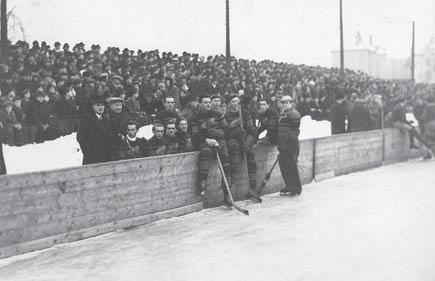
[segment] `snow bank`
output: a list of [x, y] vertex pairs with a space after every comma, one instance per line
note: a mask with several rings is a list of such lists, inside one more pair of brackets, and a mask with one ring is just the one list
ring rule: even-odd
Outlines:
[[[78, 166], [82, 164], [82, 154], [79, 146], [76, 140], [76, 133], [40, 144], [36, 144], [17, 147], [4, 146], [4, 153], [8, 174], [14, 174], [64, 168]], [[330, 136], [330, 121], [313, 121], [308, 115], [301, 119], [301, 132], [300, 139], [306, 139], [318, 137]], [[148, 139], [152, 137], [152, 126], [148, 125], [140, 128], [138, 136]], [[266, 134], [265, 133], [260, 136], [260, 138]]]

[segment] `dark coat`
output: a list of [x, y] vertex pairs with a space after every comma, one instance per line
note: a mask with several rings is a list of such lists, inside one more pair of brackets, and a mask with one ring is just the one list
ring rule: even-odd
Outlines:
[[120, 114], [118, 114], [109, 109], [107, 116], [109, 120], [109, 124], [111, 132], [111, 150], [112, 148], [111, 160], [119, 160], [128, 158], [129, 153], [129, 149], [126, 141], [122, 139], [120, 135], [125, 135], [128, 124], [131, 120], [131, 118], [127, 112], [123, 110]]
[[48, 124], [48, 116], [46, 112], [46, 105], [45, 107], [43, 103], [40, 103], [34, 99], [32, 99], [27, 106], [26, 110], [26, 114], [25, 123], [27, 123], [35, 126], [38, 128], [40, 128], [42, 124]]
[[110, 123], [108, 118], [104, 114], [102, 120], [99, 120], [95, 114], [91, 114], [82, 118], [80, 121], [79, 127], [77, 135], [77, 140], [80, 145], [83, 155], [83, 165], [88, 164], [98, 163], [110, 161], [111, 147], [111, 136]]
[[357, 103], [353, 109], [350, 115], [350, 128], [351, 132], [356, 132], [367, 131], [371, 129], [371, 122], [370, 113], [368, 109], [368, 108], [361, 104]]
[[280, 153], [286, 154], [290, 154], [298, 156], [299, 154], [299, 143], [300, 125], [301, 117], [299, 113], [295, 110], [290, 110], [288, 111], [284, 111], [280, 116], [278, 124], [278, 149]]
[[53, 103], [53, 112], [60, 120], [71, 119], [77, 118], [78, 114], [77, 109], [77, 104], [75, 100], [73, 99], [66, 100], [63, 96], [60, 99]]
[[330, 121], [331, 119], [331, 132], [333, 135], [338, 134], [346, 133], [346, 117], [347, 113], [346, 111], [346, 107], [344, 103], [338, 104], [340, 103], [334, 103], [331, 107], [330, 112], [331, 116]]

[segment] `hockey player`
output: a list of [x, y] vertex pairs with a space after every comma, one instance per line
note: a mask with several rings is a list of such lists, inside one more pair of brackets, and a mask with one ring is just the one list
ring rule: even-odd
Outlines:
[[161, 124], [154, 124], [152, 129], [154, 136], [150, 139], [148, 140], [146, 152], [146, 156], [158, 156], [166, 154], [166, 141], [164, 138], [164, 126]]
[[297, 165], [299, 153], [299, 142], [298, 138], [300, 131], [300, 122], [301, 116], [297, 111], [293, 109], [292, 99], [289, 95], [283, 96], [281, 101], [282, 107], [282, 112], [280, 115], [278, 125], [278, 139], [279, 161], [280, 170], [285, 184], [285, 188], [281, 190], [280, 194], [285, 195], [296, 196], [301, 194], [302, 188]]
[[[200, 194], [204, 196], [207, 184], [208, 173], [214, 158], [215, 148], [219, 154], [225, 174], [228, 178], [230, 174], [230, 169], [228, 159], [228, 153], [225, 138], [225, 133], [228, 128], [228, 126], [223, 115], [219, 112], [211, 110], [211, 100], [209, 96], [202, 96], [199, 100], [199, 110], [192, 120], [193, 142], [195, 147], [200, 151], [199, 156], [199, 184], [198, 189]], [[224, 203], [227, 207], [231, 205], [226, 189], [224, 187], [224, 183], [222, 180], [222, 184], [224, 195]]]
[[130, 152], [130, 158], [140, 158], [145, 156], [146, 152], [147, 140], [144, 138], [137, 137], [137, 131], [138, 133], [137, 125], [134, 121], [130, 121], [128, 125], [127, 126], [127, 130], [126, 141], [128, 145]]
[[[255, 160], [255, 155], [253, 150], [253, 146], [255, 142], [256, 136], [254, 124], [249, 112], [245, 111], [242, 112], [242, 116], [240, 116], [241, 111], [240, 106], [241, 106], [239, 96], [234, 95], [229, 98], [229, 102], [225, 116], [225, 118], [229, 128], [227, 136], [227, 141], [231, 171], [231, 175], [234, 175], [236, 171], [244, 152], [246, 156], [246, 162], [248, 173], [250, 194], [257, 197], [256, 192], [257, 188], [256, 183], [257, 166]], [[234, 182], [234, 176], [230, 177]]]
[[190, 131], [189, 133], [188, 121], [185, 119], [181, 119], [178, 125], [178, 128], [177, 135], [181, 140], [183, 143], [183, 145], [186, 149], [185, 153], [186, 152], [193, 151], [192, 137]]
[[168, 123], [166, 126], [165, 141], [166, 139], [166, 153], [169, 154], [173, 154], [186, 152], [186, 147], [184, 146], [184, 142], [176, 135], [177, 131], [175, 123]]

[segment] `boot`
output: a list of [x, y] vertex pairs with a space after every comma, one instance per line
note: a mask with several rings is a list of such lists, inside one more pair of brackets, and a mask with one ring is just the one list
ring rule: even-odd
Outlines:
[[206, 189], [207, 185], [207, 180], [205, 179], [201, 179], [199, 183], [198, 190], [199, 195], [204, 196], [205, 194]]

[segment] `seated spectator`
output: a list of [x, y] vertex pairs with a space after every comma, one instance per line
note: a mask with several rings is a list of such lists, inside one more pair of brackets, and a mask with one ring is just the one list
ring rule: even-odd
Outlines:
[[59, 120], [61, 124], [62, 132], [63, 135], [67, 135], [77, 130], [78, 107], [75, 98], [75, 91], [73, 87], [66, 87], [61, 90], [61, 96], [54, 102], [53, 107], [53, 111]]
[[152, 129], [153, 133], [154, 134], [152, 138], [148, 140], [146, 152], [146, 156], [158, 156], [166, 154], [167, 143], [165, 138], [164, 137], [164, 133], [165, 129], [163, 124], [154, 124]]
[[145, 111], [142, 111], [141, 106], [139, 100], [139, 89], [136, 87], [137, 83], [135, 83], [134, 85], [132, 96], [125, 101], [125, 106], [129, 114], [134, 121], [140, 126], [141, 126], [149, 124], [149, 119], [148, 119]]
[[127, 126], [126, 142], [127, 142], [129, 150], [130, 150], [130, 158], [140, 158], [145, 156], [146, 154], [147, 144], [147, 140], [144, 138], [137, 137], [138, 128], [137, 124], [133, 121], [130, 121]]
[[47, 101], [48, 97], [43, 95], [45, 94], [41, 91], [37, 91], [34, 96], [29, 103], [27, 109], [25, 113], [25, 121], [26, 125], [33, 126], [37, 128], [35, 140], [37, 143], [41, 143], [47, 140], [52, 140], [60, 136], [60, 130], [54, 124], [50, 122], [51, 114], [51, 108]]

